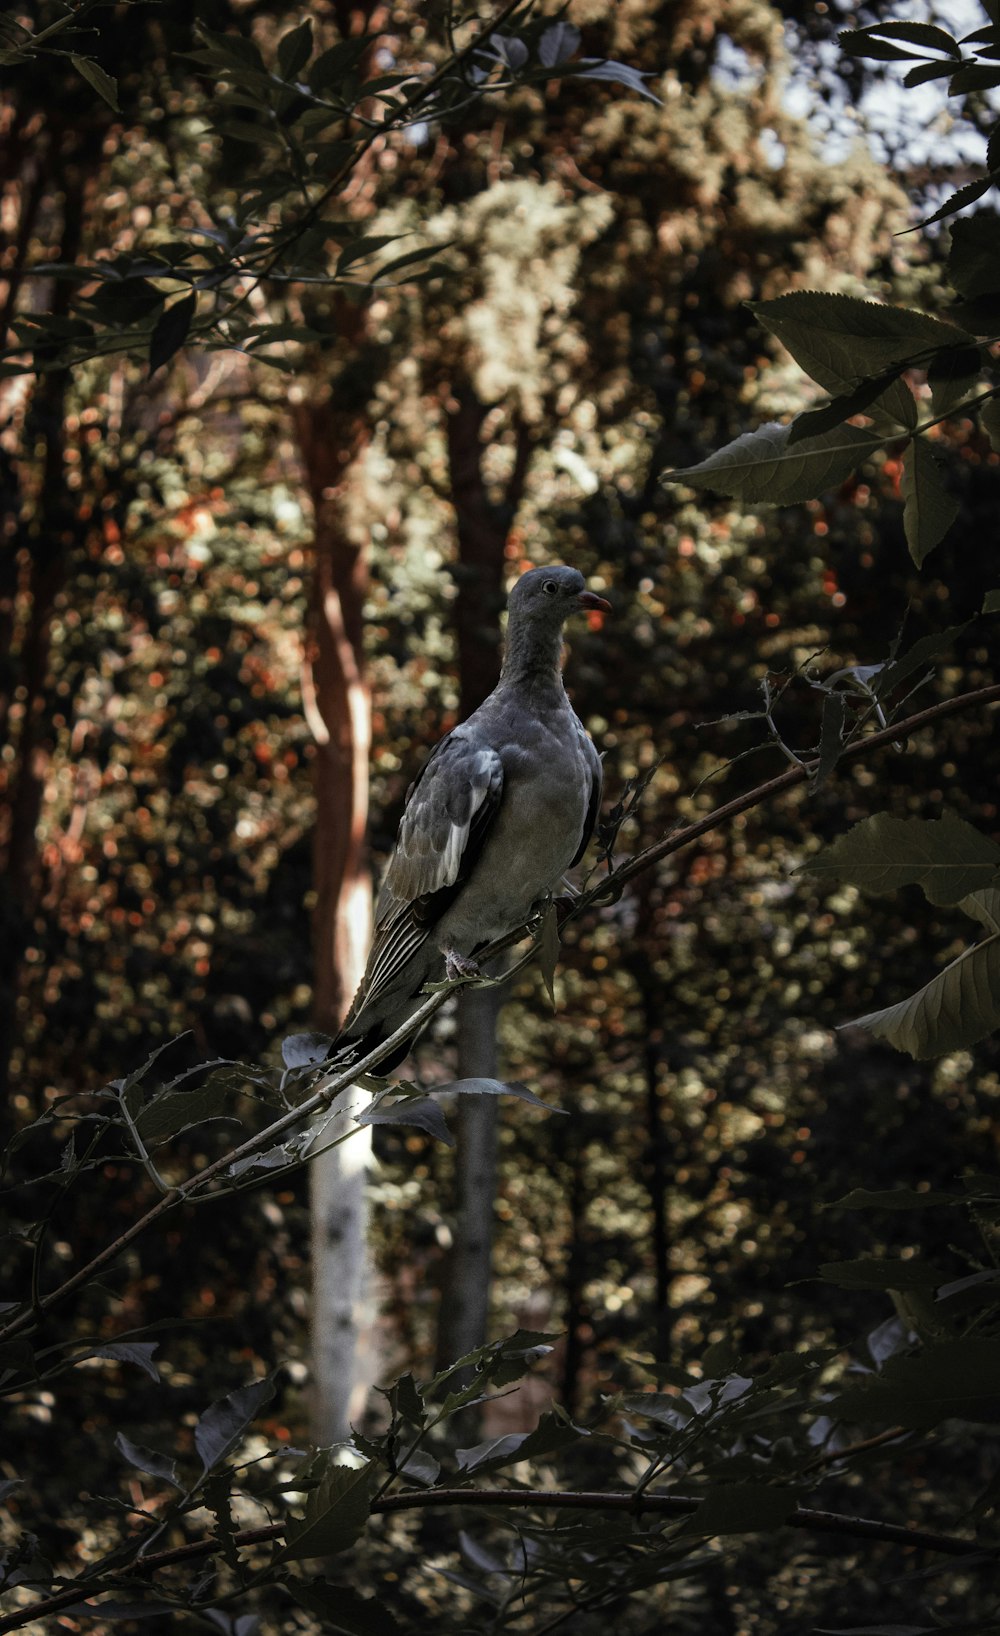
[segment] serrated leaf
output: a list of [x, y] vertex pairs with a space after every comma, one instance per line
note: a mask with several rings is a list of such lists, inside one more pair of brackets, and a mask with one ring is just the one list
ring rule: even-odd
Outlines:
[[212, 1405], [201, 1415], [194, 1429], [195, 1446], [202, 1461], [203, 1473], [207, 1472], [229, 1454], [240, 1441], [259, 1411], [274, 1395], [274, 1385], [271, 1376], [237, 1389]]
[[954, 214], [980, 198], [994, 185], [992, 179], [988, 177], [964, 185], [951, 194], [936, 211], [905, 231], [901, 236], [933, 224]]
[[458, 1094], [512, 1096], [539, 1108], [548, 1113], [564, 1114], [566, 1110], [556, 1108], [539, 1098], [520, 1082], [506, 1082], [485, 1078], [472, 1078], [451, 1082], [435, 1087], [435, 1095]]
[[765, 1533], [780, 1527], [797, 1510], [797, 1495], [789, 1489], [781, 1489], [758, 1483], [720, 1484], [709, 1493], [683, 1527], [682, 1532], [713, 1537], [744, 1533]]
[[121, 113], [118, 101], [117, 81], [92, 59], [70, 53], [70, 60], [77, 71], [115, 112]]
[[891, 39], [897, 39], [922, 48], [940, 50], [954, 57], [960, 57], [961, 53], [957, 41], [944, 29], [936, 25], [918, 21], [903, 21], [891, 20], [872, 25], [863, 32]]
[[333, 1041], [330, 1036], [320, 1033], [300, 1033], [285, 1038], [281, 1045], [281, 1054], [286, 1067], [292, 1068], [317, 1064], [325, 1060], [329, 1055]]
[[782, 343], [803, 369], [831, 394], [841, 394], [896, 365], [901, 367], [924, 362], [940, 348], [972, 343], [973, 337], [953, 326], [913, 309], [894, 307], [845, 295], [799, 290], [768, 301], [748, 303], [753, 314]]
[[165, 1480], [180, 1490], [184, 1485], [178, 1480], [175, 1462], [170, 1458], [144, 1446], [133, 1442], [121, 1432], [117, 1432], [114, 1441], [114, 1446], [130, 1464], [149, 1475]]
[[674, 469], [663, 480], [703, 487], [751, 504], [794, 504], [820, 496], [826, 489], [839, 486], [882, 442], [871, 432], [845, 424], [818, 437], [806, 438], [789, 448], [790, 427], [776, 423], [768, 423], [742, 436], [693, 467]]
[[205, 1085], [190, 1091], [164, 1091], [143, 1107], [135, 1117], [135, 1126], [142, 1140], [149, 1145], [154, 1145], [208, 1120], [227, 1116], [226, 1107], [231, 1090], [227, 1083], [207, 1081]]
[[818, 1275], [825, 1281], [845, 1289], [864, 1289], [885, 1291], [934, 1289], [941, 1281], [941, 1275], [933, 1268], [918, 1260], [904, 1261], [898, 1258], [867, 1257], [854, 1260], [821, 1264]]
[[197, 308], [197, 295], [193, 292], [164, 308], [153, 329], [149, 349], [149, 366], [151, 374], [170, 360], [184, 344]]
[[457, 1450], [455, 1457], [459, 1470], [466, 1474], [474, 1472], [493, 1471], [525, 1460], [543, 1458], [578, 1444], [588, 1433], [554, 1414], [545, 1413], [531, 1432], [509, 1434], [493, 1438], [470, 1448]]
[[928, 383], [931, 389], [934, 415], [948, 415], [973, 395], [982, 375], [982, 358], [979, 347], [961, 347], [940, 352], [928, 369]]
[[923, 437], [915, 437], [910, 443], [905, 455], [900, 487], [904, 501], [903, 523], [910, 554], [916, 566], [920, 567], [928, 554], [943, 540], [958, 515], [959, 507], [957, 499], [946, 488], [939, 462], [931, 447]]
[[285, 1528], [285, 1544], [280, 1554], [282, 1560], [300, 1560], [337, 1554], [355, 1543], [364, 1531], [369, 1517], [370, 1465], [359, 1468], [335, 1463], [330, 1451], [324, 1451], [319, 1483], [308, 1497], [302, 1518], [291, 1520]]
[[976, 1422], [995, 1423], [1000, 1417], [1000, 1339], [969, 1337], [929, 1344], [914, 1354], [889, 1358], [880, 1376], [842, 1391], [833, 1404], [839, 1417], [864, 1423], [885, 1420], [924, 1430], [946, 1419], [956, 1418]]
[[905, 87], [910, 88], [944, 78], [948, 78], [954, 73], [954, 63], [948, 60], [938, 59], [938, 60], [921, 64], [911, 69], [905, 74], [902, 82]]
[[828, 883], [851, 884], [872, 895], [887, 895], [913, 883], [920, 886], [930, 903], [940, 906], [952, 905], [990, 885], [1000, 870], [1000, 846], [954, 814], [946, 814], [940, 819], [901, 818], [882, 812], [859, 822], [804, 866], [804, 871]]
[[949, 95], [958, 95], [969, 92], [993, 89], [1000, 85], [1000, 68], [994, 68], [982, 63], [965, 64], [956, 71], [949, 83]]
[[[894, 372], [887, 372], [862, 382], [853, 391], [836, 396], [832, 402], [818, 409], [807, 411], [797, 416], [792, 422], [789, 429], [789, 445], [793, 446], [807, 438], [827, 431], [856, 415], [865, 412], [874, 401], [882, 395], [894, 377]], [[913, 402], [912, 395], [907, 391], [907, 397]]]
[[455, 1146], [455, 1140], [448, 1127], [440, 1106], [431, 1097], [421, 1098], [407, 1098], [363, 1110], [355, 1115], [355, 1122], [359, 1125], [414, 1125], [451, 1148]]
[[869, 29], [839, 31], [838, 43], [846, 55], [880, 61], [898, 61], [913, 60], [916, 54], [903, 49], [880, 37]]
[[991, 935], [964, 952], [919, 992], [893, 1006], [857, 1018], [842, 1026], [859, 1026], [918, 1059], [922, 1059], [970, 1047], [1000, 1026], [1000, 891], [978, 892], [962, 900], [961, 907], [993, 928]]
[[160, 1382], [162, 1378], [158, 1368], [152, 1360], [155, 1352], [159, 1347], [159, 1342], [113, 1342], [94, 1348], [89, 1355], [93, 1357], [106, 1358], [116, 1361], [132, 1363], [140, 1368], [156, 1382]]
[[1000, 215], [993, 209], [981, 209], [972, 215], [958, 220], [951, 227], [951, 242], [947, 265], [950, 282], [966, 300], [1000, 293]]

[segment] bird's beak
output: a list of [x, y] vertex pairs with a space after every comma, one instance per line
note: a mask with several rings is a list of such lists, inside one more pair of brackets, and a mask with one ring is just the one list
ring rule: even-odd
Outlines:
[[577, 601], [580, 609], [591, 610], [606, 614], [613, 612], [611, 603], [594, 593], [586, 590], [579, 594]]

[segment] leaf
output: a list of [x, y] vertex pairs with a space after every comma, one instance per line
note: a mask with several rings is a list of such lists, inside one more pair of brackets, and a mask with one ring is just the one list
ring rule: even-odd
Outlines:
[[493, 1471], [524, 1460], [541, 1458], [575, 1445], [589, 1433], [552, 1413], [545, 1413], [531, 1432], [509, 1434], [493, 1438], [469, 1448], [456, 1450], [456, 1461], [459, 1469], [464, 1475], [474, 1472]]
[[843, 746], [843, 732], [846, 716], [846, 699], [842, 691], [834, 691], [827, 694], [823, 704], [819, 756], [811, 781], [813, 788], [819, 788], [834, 770]]
[[827, 391], [838, 395], [891, 368], [923, 364], [940, 348], [972, 343], [974, 338], [952, 325], [912, 309], [894, 307], [849, 296], [811, 291], [796, 291], [768, 301], [748, 303], [753, 314], [782, 343], [803, 369]]
[[1000, 589], [995, 589], [986, 593], [982, 606], [981, 612], [985, 614], [1000, 613]]
[[751, 504], [792, 504], [818, 497], [827, 489], [839, 486], [882, 442], [873, 433], [848, 425], [789, 446], [790, 427], [772, 421], [738, 438], [693, 467], [675, 469], [663, 480], [704, 487]]
[[77, 71], [115, 112], [121, 113], [118, 101], [117, 81], [92, 59], [69, 53], [70, 60]]
[[498, 1080], [485, 1078], [471, 1078], [435, 1086], [435, 1095], [458, 1094], [513, 1096], [541, 1109], [547, 1113], [565, 1114], [567, 1110], [556, 1108], [545, 1102], [519, 1082], [503, 1082]]
[[878, 699], [884, 699], [912, 674], [950, 650], [959, 636], [967, 629], [968, 621], [920, 639], [900, 656], [892, 658], [889, 663], [880, 669], [874, 684], [874, 690]]
[[322, 1621], [322, 1629], [347, 1633], [347, 1636], [402, 1636], [402, 1628], [384, 1605], [375, 1598], [362, 1596], [350, 1586], [334, 1584], [325, 1579], [303, 1580], [289, 1579], [285, 1581], [286, 1588], [299, 1604]]
[[581, 36], [579, 28], [565, 21], [560, 21], [545, 29], [539, 40], [538, 52], [539, 60], [544, 67], [554, 67], [568, 60], [579, 47]]
[[[896, 368], [864, 381], [852, 391], [835, 397], [832, 402], [818, 409], [804, 412], [793, 420], [790, 427], [789, 443], [790, 447], [807, 437], [816, 435], [838, 426], [855, 415], [863, 413], [898, 375]], [[906, 392], [912, 404], [912, 394]]]
[[924, 22], [892, 20], [875, 24], [865, 31], [878, 36], [900, 40], [923, 48], [942, 51], [956, 58], [961, 58], [961, 53], [957, 41], [944, 28]]
[[951, 283], [960, 294], [968, 299], [1000, 293], [1000, 215], [993, 209], [981, 209], [971, 216], [957, 220], [951, 227], [951, 243], [947, 266]]
[[942, 59], [922, 64], [908, 71], [903, 78], [903, 85], [908, 88], [914, 87], [943, 78], [949, 78], [954, 71], [954, 62]]
[[924, 1430], [952, 1417], [975, 1422], [995, 1423], [1000, 1417], [1000, 1339], [969, 1336], [930, 1344], [914, 1354], [890, 1357], [879, 1376], [843, 1390], [834, 1401], [837, 1416], [862, 1423], [885, 1420]]
[[940, 906], [955, 905], [970, 894], [989, 886], [1000, 870], [1000, 846], [953, 813], [939, 819], [901, 818], [882, 812], [859, 822], [804, 866], [805, 871], [831, 884], [851, 884], [872, 895], [886, 895], [914, 883], [921, 887], [930, 903]]
[[765, 1484], [748, 1482], [722, 1485], [710, 1491], [697, 1510], [683, 1526], [682, 1533], [686, 1535], [695, 1534], [716, 1537], [730, 1534], [770, 1532], [782, 1525], [797, 1509], [797, 1495], [787, 1488], [780, 1489]]
[[942, 541], [958, 515], [959, 507], [957, 499], [949, 493], [942, 478], [940, 465], [930, 446], [923, 438], [915, 437], [907, 449], [901, 480], [901, 489], [904, 499], [904, 529], [911, 557], [919, 568], [928, 554]]
[[158, 1342], [119, 1342], [103, 1345], [94, 1349], [90, 1356], [135, 1364], [155, 1381], [160, 1383], [161, 1377], [159, 1370], [152, 1360], [152, 1356], [159, 1346]]
[[986, 402], [979, 410], [980, 421], [994, 451], [1000, 452], [1000, 398], [994, 397]]
[[337, 1554], [352, 1545], [364, 1532], [369, 1515], [370, 1464], [360, 1468], [334, 1463], [331, 1450], [323, 1450], [318, 1457], [320, 1477], [317, 1487], [309, 1494], [302, 1518], [290, 1520], [285, 1529], [285, 1544], [280, 1553], [281, 1560], [296, 1560]]
[[1000, 1027], [1000, 892], [994, 890], [972, 894], [960, 902], [963, 909], [992, 928], [991, 935], [965, 951], [917, 993], [895, 1005], [861, 1016], [842, 1026], [859, 1026], [919, 1060], [970, 1047]]
[[348, 267], [357, 262], [369, 259], [386, 246], [397, 242], [407, 235], [401, 234], [362, 237], [347, 243], [340, 252], [336, 267], [337, 276], [342, 275]]
[[197, 305], [197, 295], [193, 292], [164, 308], [153, 329], [149, 349], [149, 366], [151, 375], [174, 356], [186, 340]]
[[922, 1192], [905, 1187], [899, 1187], [888, 1190], [872, 1191], [858, 1187], [841, 1198], [826, 1205], [822, 1208], [865, 1209], [922, 1209], [959, 1202], [961, 1195], [927, 1189]]
[[958, 95], [972, 91], [980, 91], [993, 89], [1000, 85], [1000, 68], [994, 68], [982, 63], [966, 64], [955, 73], [949, 83], [948, 89], [949, 95]]
[[212, 1405], [201, 1415], [195, 1427], [194, 1436], [195, 1445], [202, 1462], [203, 1473], [207, 1472], [229, 1454], [239, 1442], [259, 1411], [274, 1395], [274, 1380], [270, 1376], [237, 1389]]
[[210, 1079], [202, 1086], [190, 1091], [164, 1091], [152, 1099], [135, 1117], [135, 1126], [142, 1140], [150, 1145], [155, 1145], [192, 1127], [201, 1125], [208, 1120], [227, 1116], [227, 1105], [231, 1092], [230, 1084]]
[[554, 902], [550, 901], [545, 910], [538, 942], [538, 950], [539, 968], [553, 1011], [556, 1010], [554, 979], [560, 951], [560, 938], [557, 913]]
[[959, 347], [940, 352], [928, 369], [928, 383], [931, 387], [933, 408], [936, 415], [949, 414], [972, 395], [981, 377], [982, 359], [979, 347]]
[[941, 1281], [941, 1275], [937, 1270], [918, 1260], [902, 1260], [898, 1258], [865, 1257], [860, 1259], [822, 1264], [819, 1269], [819, 1275], [824, 1281], [846, 1289], [892, 1291], [934, 1289]]
[[165, 1480], [179, 1489], [183, 1489], [183, 1484], [178, 1481], [175, 1462], [170, 1458], [144, 1446], [133, 1442], [121, 1432], [117, 1432], [114, 1441], [114, 1446], [130, 1464], [149, 1475]]
[[282, 1059], [287, 1067], [311, 1066], [325, 1060], [329, 1055], [333, 1041], [330, 1036], [320, 1033], [302, 1033], [286, 1037], [281, 1044]]
[[441, 1108], [431, 1097], [401, 1099], [365, 1109], [355, 1115], [355, 1123], [359, 1125], [413, 1125], [450, 1147], [455, 1147], [455, 1140], [448, 1127]]
[[311, 56], [313, 47], [312, 22], [307, 18], [303, 23], [283, 35], [279, 41], [277, 51], [278, 65], [282, 78], [288, 81], [294, 81]]
[[593, 59], [582, 59], [580, 67], [573, 71], [576, 77], [586, 77], [619, 83], [656, 104], [662, 106], [661, 100], [644, 84], [644, 79], [651, 77], [649, 74], [617, 61], [601, 61]]
[[846, 55], [874, 60], [885, 61], [913, 60], [915, 54], [894, 45], [890, 42], [879, 38], [872, 30], [844, 30], [839, 32], [837, 41]]
[[991, 176], [968, 183], [958, 189], [933, 213], [904, 232], [901, 236], [918, 230], [954, 214], [981, 197], [994, 185]]

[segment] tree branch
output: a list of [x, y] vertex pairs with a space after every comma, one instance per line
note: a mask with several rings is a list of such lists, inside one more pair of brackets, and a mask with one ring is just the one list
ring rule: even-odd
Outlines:
[[[548, 1509], [623, 1512], [633, 1515], [689, 1516], [697, 1512], [702, 1498], [672, 1494], [548, 1490], [450, 1489], [406, 1491], [373, 1502], [371, 1515], [409, 1510], [446, 1507], [516, 1509]], [[798, 1506], [787, 1518], [784, 1526], [851, 1539], [863, 1539], [957, 1557], [998, 1556], [996, 1548], [984, 1547], [980, 1542], [882, 1521]], [[151, 1555], [133, 1565], [127, 1578], [144, 1577], [167, 1567], [217, 1554], [224, 1549], [224, 1542], [211, 1536]], [[67, 1588], [56, 1595], [22, 1608], [0, 1619], [0, 1634], [21, 1628], [35, 1619], [81, 1602], [81, 1589]], [[286, 1524], [281, 1523], [235, 1532], [232, 1542], [239, 1548], [282, 1538]]]

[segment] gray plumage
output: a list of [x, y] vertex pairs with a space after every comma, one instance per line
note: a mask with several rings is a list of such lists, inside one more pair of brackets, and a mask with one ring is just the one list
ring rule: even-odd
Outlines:
[[506, 649], [499, 683], [483, 704], [437, 745], [411, 788], [376, 906], [374, 938], [366, 970], [336, 1044], [367, 1051], [400, 1027], [417, 1007], [422, 986], [449, 971], [466, 970], [477, 949], [528, 921], [534, 906], [557, 887], [564, 873], [582, 857], [596, 822], [602, 786], [601, 760], [567, 698], [560, 669], [563, 625], [572, 612], [609, 605], [589, 591], [578, 571], [562, 566], [530, 570], [511, 591]]

